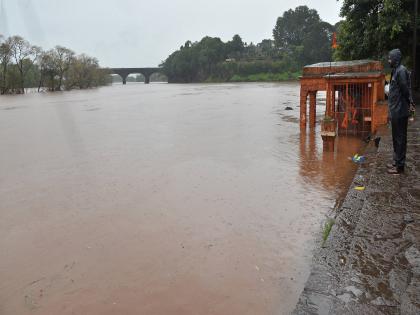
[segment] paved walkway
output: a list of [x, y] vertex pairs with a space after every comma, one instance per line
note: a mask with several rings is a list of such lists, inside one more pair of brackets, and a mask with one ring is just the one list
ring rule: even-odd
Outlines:
[[[373, 145], [368, 147], [366, 152], [367, 160], [359, 169], [357, 173], [344, 203], [336, 215], [335, 224], [325, 245], [315, 254], [312, 272], [293, 314], [376, 314], [420, 314], [420, 138], [420, 117], [416, 116], [417, 120], [409, 125], [407, 166], [405, 175], [394, 176], [386, 174], [386, 164], [392, 160], [392, 146], [389, 128], [381, 130], [382, 140], [377, 151]], [[366, 191], [355, 191], [355, 186], [366, 186]]]

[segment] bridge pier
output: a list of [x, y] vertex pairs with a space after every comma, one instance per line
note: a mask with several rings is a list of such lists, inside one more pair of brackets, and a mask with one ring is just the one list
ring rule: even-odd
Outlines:
[[154, 73], [158, 72], [162, 72], [162, 68], [111, 68], [111, 73], [120, 75], [121, 76], [123, 85], [127, 85], [127, 77], [132, 73], [141, 73], [145, 78], [145, 84], [149, 84], [150, 82], [150, 76]]
[[129, 75], [128, 73], [120, 73], [122, 72], [118, 73], [122, 79], [123, 86], [124, 85], [128, 84], [127, 83], [127, 79]]

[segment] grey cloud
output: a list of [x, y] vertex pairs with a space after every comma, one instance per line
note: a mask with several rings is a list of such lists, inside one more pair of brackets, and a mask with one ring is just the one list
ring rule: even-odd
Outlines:
[[270, 38], [276, 20], [284, 11], [299, 5], [305, 5], [317, 9], [323, 19], [331, 23], [336, 23], [339, 19], [340, 2], [333, 0], [315, 0], [309, 1], [279, 0], [153, 0], [30, 0], [3, 0], [3, 8], [0, 17], [5, 16], [0, 23], [0, 33], [5, 32], [7, 26], [9, 34], [20, 34], [35, 44], [48, 48], [58, 44], [66, 46], [80, 53], [88, 53], [98, 58], [102, 66], [156, 66], [170, 54], [187, 40], [197, 41], [206, 35], [216, 36], [228, 41], [234, 34], [240, 34], [246, 42], [258, 42], [265, 38]]

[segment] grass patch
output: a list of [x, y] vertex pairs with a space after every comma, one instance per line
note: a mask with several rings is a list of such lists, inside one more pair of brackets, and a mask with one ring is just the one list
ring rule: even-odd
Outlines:
[[212, 83], [235, 82], [272, 82], [293, 81], [297, 81], [303, 72], [299, 71], [297, 72], [289, 72], [273, 73], [269, 72], [265, 73], [265, 72], [246, 75], [236, 74], [228, 79], [221, 77], [222, 76], [213, 75], [207, 78], [204, 82], [207, 83]]
[[333, 226], [334, 226], [335, 222], [335, 220], [330, 218], [325, 222], [322, 235], [323, 239], [323, 246], [327, 240], [329, 236]]
[[205, 80], [204, 83], [223, 83], [227, 82], [227, 81], [221, 78], [213, 76], [211, 76]]
[[285, 72], [283, 73], [260, 73], [243, 76], [239, 75], [235, 75], [228, 81], [233, 82], [274, 82], [283, 81], [298, 80], [298, 79], [301, 74], [300, 72]]

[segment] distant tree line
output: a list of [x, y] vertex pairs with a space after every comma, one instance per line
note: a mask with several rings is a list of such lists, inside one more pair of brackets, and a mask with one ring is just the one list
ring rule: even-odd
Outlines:
[[[375, 0], [369, 1], [343, 0], [340, 16], [344, 19], [335, 25], [322, 21], [317, 11], [302, 5], [284, 12], [278, 19], [273, 31], [273, 37], [256, 44], [243, 42], [239, 35], [235, 35], [231, 41], [225, 42], [218, 38], [206, 37], [197, 42], [187, 41], [181, 48], [170, 55], [162, 65], [171, 82], [234, 81], [284, 80], [297, 77], [303, 66], [309, 64], [334, 60], [377, 59], [386, 63], [387, 51], [397, 47], [401, 49], [405, 58], [404, 63], [418, 74], [416, 79], [420, 79], [420, 47], [414, 57], [412, 53], [414, 44], [418, 46], [420, 42], [414, 43], [413, 31], [415, 27], [420, 34], [420, 20], [415, 21], [415, 0]], [[333, 32], [337, 32], [338, 48], [333, 52], [331, 48]], [[412, 69], [416, 59], [416, 69]]]
[[306, 6], [300, 6], [295, 9], [284, 12], [283, 16], [279, 17], [273, 31], [273, 39], [263, 39], [260, 43], [244, 43], [240, 35], [235, 35], [229, 42], [223, 42], [220, 38], [206, 37], [197, 42], [188, 41], [176, 51], [169, 56], [162, 64], [164, 71], [170, 82], [181, 82], [226, 81], [247, 81], [284, 80], [297, 78], [303, 65], [332, 59], [332, 52], [330, 43], [335, 26], [321, 20], [316, 10], [310, 9]]
[[109, 74], [106, 70], [101, 70], [97, 59], [83, 54], [77, 55], [71, 50], [67, 48], [59, 46], [47, 51], [43, 51], [40, 47], [32, 45], [26, 40], [19, 36], [14, 36], [6, 38], [0, 35], [0, 94], [21, 94], [25, 93], [25, 88], [44, 88], [50, 91], [56, 91], [76, 89], [86, 89], [108, 84], [110, 79]]

